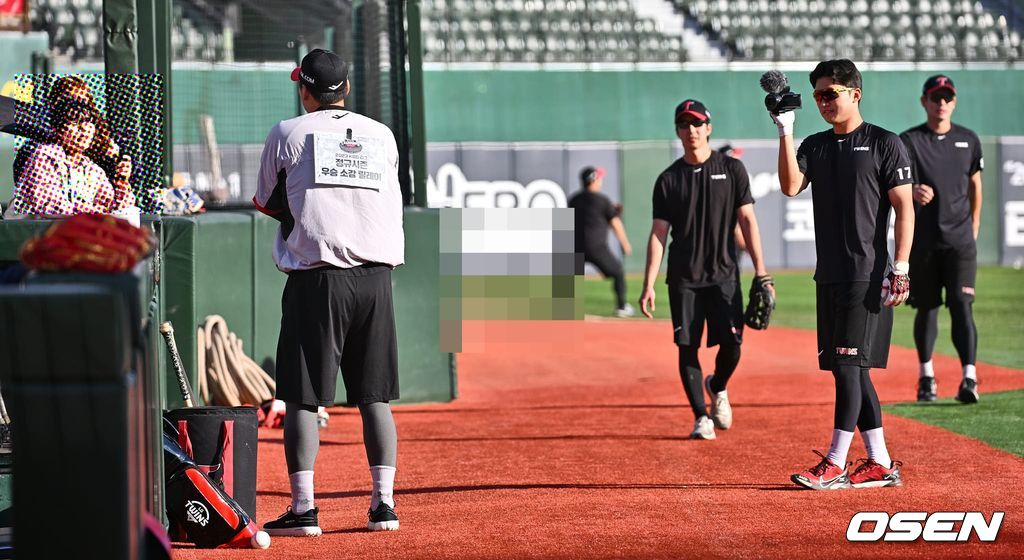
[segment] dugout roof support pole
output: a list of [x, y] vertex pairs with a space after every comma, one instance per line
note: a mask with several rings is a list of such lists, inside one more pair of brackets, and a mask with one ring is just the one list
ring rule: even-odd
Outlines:
[[161, 130], [158, 137], [162, 139], [161, 145], [163, 165], [163, 184], [159, 185], [161, 189], [170, 188], [173, 169], [173, 140], [171, 122], [172, 101], [171, 96], [171, 78], [172, 50], [171, 46], [172, 2], [165, 0], [136, 0], [138, 9], [139, 31], [138, 50], [139, 72], [145, 74], [153, 74], [161, 76], [163, 85], [162, 107], [143, 107], [143, 114], [150, 111], [162, 113], [163, 117], [160, 121]]
[[421, 0], [408, 0], [407, 5], [409, 84], [408, 92], [411, 108], [409, 116], [413, 174], [414, 204], [420, 207], [428, 207], [426, 181], [427, 177], [426, 152], [425, 109], [423, 83], [423, 53], [421, 23]]
[[[103, 0], [104, 59], [105, 63], [107, 111], [112, 122], [119, 123], [120, 143], [126, 143], [127, 152], [137, 160], [141, 151], [140, 136], [158, 136], [146, 133], [141, 129], [159, 121], [163, 167], [160, 190], [169, 186], [172, 172], [170, 110], [171, 47], [170, 43], [171, 3], [165, 0]], [[141, 107], [139, 100], [139, 75], [161, 75], [163, 86], [162, 107]], [[163, 113], [164, 119], [139, 118], [155, 112]], [[153, 188], [152, 184], [143, 188]]]
[[139, 69], [137, 49], [138, 35], [138, 29], [135, 0], [104, 0], [103, 7], [104, 52], [105, 70], [106, 74], [128, 74], [137, 73]]

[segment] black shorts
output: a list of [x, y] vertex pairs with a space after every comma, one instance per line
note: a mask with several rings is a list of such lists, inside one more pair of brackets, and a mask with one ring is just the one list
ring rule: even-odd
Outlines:
[[[977, 247], [972, 245], [964, 248], [935, 248], [911, 253], [910, 272], [911, 289], [908, 304], [918, 309], [930, 309], [940, 306], [944, 301], [947, 306], [953, 301], [973, 302], [977, 269]], [[945, 288], [945, 301], [942, 293]]]
[[736, 344], [742, 344], [743, 318], [742, 296], [737, 282], [728, 281], [722, 284], [705, 287], [692, 288], [669, 284], [669, 300], [674, 332], [674, 342], [681, 346], [699, 346], [703, 332], [705, 320], [708, 325], [707, 347], [712, 347], [724, 342]]
[[346, 391], [346, 403], [357, 404], [392, 401], [399, 398], [397, 340], [393, 309], [390, 266], [372, 265], [348, 269], [324, 268], [290, 272], [282, 297], [282, 319], [277, 354], [277, 398], [286, 402], [329, 407], [334, 404], [338, 371], [340, 366]]
[[881, 281], [877, 282], [817, 283], [816, 288], [818, 356], [819, 369], [831, 371], [834, 366], [849, 365], [870, 368], [886, 368], [893, 323], [893, 308], [881, 304]]

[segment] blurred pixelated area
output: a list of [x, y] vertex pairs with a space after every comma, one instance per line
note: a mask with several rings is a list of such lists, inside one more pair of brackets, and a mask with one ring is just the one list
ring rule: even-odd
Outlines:
[[[467, 331], [460, 326], [467, 321], [567, 321], [583, 319], [583, 303], [581, 299], [582, 262], [574, 251], [574, 210], [563, 208], [450, 208], [441, 210], [440, 250], [442, 347], [443, 351], [462, 351]], [[471, 344], [487, 343], [487, 335]]]
[[[163, 80], [161, 75], [107, 74], [23, 74], [15, 76], [15, 158], [13, 169], [14, 190], [9, 212], [13, 214], [67, 214], [114, 211], [133, 205], [146, 214], [158, 214], [162, 209], [163, 154], [161, 141]], [[71, 143], [85, 158], [80, 165], [67, 165]], [[132, 98], [137, 96], [141, 109], [125, 111], [122, 107], [133, 107]], [[126, 159], [131, 164], [127, 175], [119, 168]], [[56, 188], [66, 182], [70, 189]], [[92, 124], [87, 131], [83, 123]]]

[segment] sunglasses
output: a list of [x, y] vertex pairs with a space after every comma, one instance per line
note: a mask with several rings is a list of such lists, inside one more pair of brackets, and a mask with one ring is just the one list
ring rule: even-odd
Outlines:
[[697, 118], [684, 118], [677, 121], [675, 125], [679, 128], [685, 128], [690, 126], [697, 127], [704, 126], [708, 121], [696, 119]]
[[947, 90], [940, 90], [929, 95], [929, 99], [934, 103], [938, 103], [944, 101], [948, 103], [953, 101], [955, 99], [955, 95], [951, 92]]
[[813, 97], [817, 103], [823, 100], [831, 102], [839, 98], [842, 93], [856, 89], [857, 88], [851, 88], [840, 86], [836, 86], [828, 88], [814, 91]]

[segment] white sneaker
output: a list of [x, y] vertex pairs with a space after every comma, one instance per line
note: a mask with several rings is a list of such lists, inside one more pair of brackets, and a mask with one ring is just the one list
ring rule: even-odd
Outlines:
[[630, 304], [626, 303], [623, 307], [616, 309], [615, 315], [620, 318], [624, 318], [633, 317], [635, 314], [635, 310]]
[[708, 416], [702, 416], [695, 421], [694, 428], [690, 436], [690, 439], [695, 439], [712, 440], [717, 438], [714, 430], [714, 423]]
[[730, 428], [732, 424], [732, 413], [726, 390], [719, 393], [714, 393], [711, 388], [711, 380], [714, 376], [714, 373], [705, 377], [705, 387], [711, 401], [711, 414], [715, 427], [725, 430]]

